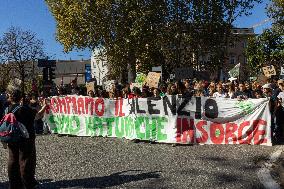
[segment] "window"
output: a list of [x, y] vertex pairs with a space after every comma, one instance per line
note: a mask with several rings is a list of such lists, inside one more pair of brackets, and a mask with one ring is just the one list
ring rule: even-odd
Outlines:
[[247, 41], [243, 41], [243, 48], [246, 48], [247, 46]]
[[229, 45], [230, 48], [235, 48], [236, 47], [236, 43], [234, 42], [230, 42]]
[[230, 58], [230, 64], [235, 64], [236, 62], [236, 57], [233, 55], [231, 55]]
[[244, 57], [244, 64], [247, 64], [247, 59], [248, 58]]

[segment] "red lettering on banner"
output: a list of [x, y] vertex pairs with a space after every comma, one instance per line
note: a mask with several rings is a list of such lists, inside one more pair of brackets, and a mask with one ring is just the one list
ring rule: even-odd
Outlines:
[[227, 123], [226, 126], [225, 142], [225, 144], [229, 144], [229, 138], [232, 138], [233, 144], [236, 144], [237, 138], [236, 134], [234, 133], [237, 131], [238, 127], [238, 125], [234, 123]]
[[90, 101], [90, 105], [91, 115], [94, 115], [95, 109], [95, 99], [92, 98], [92, 101]]
[[[253, 129], [252, 131], [252, 129], [248, 129], [245, 133], [246, 135], [243, 134], [243, 131], [245, 127], [250, 127], [250, 122], [248, 121], [244, 121], [244, 122], [240, 124], [240, 126], [238, 130], [238, 138], [239, 144], [251, 144], [252, 136]], [[247, 137], [247, 139], [246, 140], [242, 140], [245, 138]]]
[[[215, 144], [222, 144], [224, 140], [224, 129], [222, 124], [216, 123], [212, 123], [210, 126], [210, 135], [211, 141]], [[218, 135], [220, 136], [217, 136], [217, 130], [219, 130], [219, 134]]]
[[84, 103], [85, 105], [84, 100], [84, 99], [80, 97], [81, 98], [78, 98], [77, 102], [78, 114], [80, 115], [81, 114], [85, 114], [85, 108]]
[[[190, 124], [188, 123], [188, 119], [186, 118], [177, 118], [177, 129], [176, 142], [178, 142], [187, 143], [188, 141], [191, 143], [194, 143], [194, 119], [191, 119], [189, 120]], [[188, 138], [188, 136], [189, 137], [189, 141]]]
[[123, 98], [122, 98], [118, 101], [120, 101], [120, 106], [119, 117], [121, 117], [125, 116], [125, 113], [123, 113]]
[[58, 113], [59, 109], [58, 105], [57, 100], [56, 98], [51, 98], [50, 107], [50, 109], [53, 111], [51, 112]]
[[[89, 97], [85, 97], [85, 113], [88, 114], [89, 114], [89, 110], [90, 108], [89, 109], [89, 104], [92, 104], [90, 103], [94, 101], [93, 98]], [[91, 108], [91, 112], [92, 110]], [[91, 107], [92, 108], [92, 106]]]
[[67, 105], [67, 111], [69, 115], [70, 113], [70, 103], [72, 102], [71, 98], [67, 96], [66, 98], [65, 96], [66, 107]]
[[200, 131], [201, 131], [202, 134], [200, 138], [196, 138], [196, 142], [199, 143], [205, 143], [208, 139], [208, 134], [204, 128], [202, 127], [206, 125], [207, 125], [207, 121], [200, 121], [196, 124], [196, 128]]
[[182, 123], [181, 125], [182, 118], [177, 118], [177, 123], [176, 121], [177, 127], [176, 138], [176, 142], [181, 142], [181, 138], [182, 128]]
[[[62, 113], [66, 113], [66, 103], [64, 98], [62, 98], [58, 97], [57, 100], [58, 104], [56, 104], [60, 107], [59, 108], [60, 113]], [[65, 108], [64, 109], [64, 112], [63, 112], [63, 108]], [[62, 108], [62, 106], [64, 107]]]
[[71, 113], [76, 114], [77, 114], [78, 110], [77, 112], [77, 101], [76, 97], [72, 97], [71, 100], [72, 98], [72, 108], [73, 112]]
[[[261, 126], [261, 125], [266, 127], [267, 126], [267, 122], [263, 120], [255, 120], [253, 121], [254, 135], [254, 142], [255, 146], [257, 144], [267, 143], [267, 139], [265, 138], [266, 132], [266, 130], [259, 130], [259, 126]], [[261, 136], [264, 136], [264, 138], [261, 138]]]
[[115, 101], [115, 116], [118, 116], [119, 108], [119, 101], [121, 100], [117, 99]]
[[121, 117], [125, 116], [125, 113], [123, 113], [123, 108], [122, 110], [123, 104], [123, 98], [119, 98], [121, 99], [117, 99], [115, 102], [115, 116]]
[[[100, 98], [96, 100], [95, 103], [95, 111], [98, 116], [103, 116], [105, 107], [104, 106], [104, 99]], [[98, 109], [99, 105], [101, 105], [101, 110]]]
[[189, 138], [190, 143], [194, 143], [194, 119], [190, 119], [189, 122], [190, 120], [190, 124], [188, 124], [188, 120], [187, 118], [183, 118], [182, 121], [182, 142], [186, 143], [188, 140], [188, 136]]

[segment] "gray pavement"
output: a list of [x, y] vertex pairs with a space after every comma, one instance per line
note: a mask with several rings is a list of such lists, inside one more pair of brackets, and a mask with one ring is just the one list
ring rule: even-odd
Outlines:
[[[167, 188], [171, 189], [186, 188], [218, 189], [225, 188], [236, 189], [240, 188], [251, 189], [263, 188], [257, 176], [257, 171], [262, 163], [268, 159], [270, 154], [274, 151], [275, 147], [243, 145], [187, 145], [174, 147], [168, 144], [150, 144], [145, 142], [135, 143], [125, 139], [94, 137], [59, 137], [56, 135], [44, 135], [37, 137], [37, 157], [38, 161], [37, 170], [37, 178], [42, 184], [40, 188], [58, 189], [63, 188], [134, 188]], [[0, 160], [1, 164], [0, 175], [0, 188], [7, 188], [7, 150], [0, 148]]]

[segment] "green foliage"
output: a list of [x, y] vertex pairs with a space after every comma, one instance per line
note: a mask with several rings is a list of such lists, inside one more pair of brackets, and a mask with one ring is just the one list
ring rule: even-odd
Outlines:
[[283, 64], [284, 56], [284, 40], [282, 36], [277, 33], [269, 29], [266, 29], [262, 34], [249, 39], [248, 45], [246, 49], [246, 54], [249, 66], [256, 73], [265, 65], [273, 65], [277, 67], [279, 67], [279, 65]]
[[278, 32], [283, 35], [284, 35], [284, 1], [282, 0], [272, 0], [272, 3], [267, 7], [268, 15], [273, 21], [273, 26], [274, 30]]
[[226, 47], [227, 41], [231, 33], [232, 24], [237, 17], [243, 14], [248, 14], [253, 5], [262, 0], [240, 0], [236, 1], [228, 0], [221, 1], [179, 0], [166, 0], [162, 1], [152, 0], [143, 1], [137, 0], [130, 1], [118, 0], [49, 0], [45, 0], [57, 22], [57, 40], [64, 45], [65, 52], [77, 48], [104, 49], [103, 56], [107, 57], [107, 62], [110, 64], [112, 77], [118, 76], [121, 72], [130, 69], [135, 69], [136, 63], [141, 64], [138, 71], [145, 73], [149, 71], [152, 66], [162, 65], [165, 70], [171, 72], [175, 67], [186, 66], [193, 66], [198, 63], [198, 56], [193, 56], [193, 54], [197, 55], [209, 53], [213, 56], [211, 65], [213, 69], [218, 68], [226, 54]]

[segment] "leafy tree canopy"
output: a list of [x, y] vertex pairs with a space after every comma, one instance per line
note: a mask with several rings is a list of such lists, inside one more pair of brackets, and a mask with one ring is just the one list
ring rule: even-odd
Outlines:
[[283, 64], [284, 56], [284, 42], [283, 37], [277, 33], [274, 32], [270, 29], [266, 29], [262, 34], [249, 39], [248, 48], [247, 46], [246, 53], [248, 63], [252, 70], [256, 73], [265, 65], [273, 65], [277, 67], [278, 67]]
[[103, 53], [108, 58], [108, 63], [112, 65], [112, 71], [119, 73], [122, 69], [126, 69], [127, 64], [135, 65], [141, 63], [140, 69], [149, 70], [150, 66], [170, 63], [165, 66], [169, 69], [179, 66], [184, 62], [189, 65], [195, 61], [194, 58], [185, 56], [197, 52], [204, 51], [204, 53], [213, 52], [211, 53], [218, 56], [218, 60], [224, 60], [224, 50], [232, 25], [236, 18], [244, 14], [250, 14], [250, 10], [255, 3], [261, 2], [261, 0], [226, 0], [222, 1], [216, 0], [165, 0], [161, 1], [153, 0], [135, 0], [131, 1], [119, 0], [63, 0], [59, 1], [55, 0], [45, 0], [57, 23], [57, 40], [64, 45], [65, 51], [69, 51], [75, 48], [89, 48], [93, 50], [97, 48], [102, 49]]
[[268, 12], [268, 16], [273, 20], [273, 27], [275, 30], [276, 31], [283, 35], [284, 35], [284, 1], [282, 0], [272, 0], [272, 2], [267, 8]]

